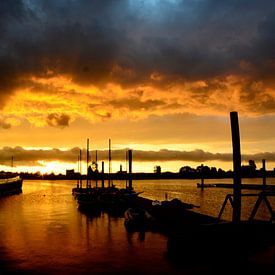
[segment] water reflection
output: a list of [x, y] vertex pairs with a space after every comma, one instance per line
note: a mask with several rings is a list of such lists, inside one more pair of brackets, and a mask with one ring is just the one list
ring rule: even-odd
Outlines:
[[[178, 270], [173, 263], [169, 262], [165, 257], [167, 238], [155, 232], [128, 232], [124, 225], [124, 220], [121, 213], [111, 213], [100, 212], [87, 215], [77, 209], [77, 204], [72, 195], [71, 191], [76, 182], [66, 181], [25, 181], [22, 194], [0, 199], [0, 254], [1, 274], [2, 270], [9, 272], [19, 271], [26, 274], [81, 274], [93, 273], [98, 274], [117, 273], [145, 274], [182, 274], [182, 270]], [[191, 181], [187, 182], [183, 181], [149, 182], [141, 181], [133, 183], [136, 191], [144, 191], [143, 195], [149, 198], [161, 200], [165, 199], [165, 193], [168, 193], [168, 199], [179, 198], [188, 203], [200, 205], [199, 210], [213, 215], [217, 215], [226, 194], [229, 190], [206, 189], [202, 192], [196, 188], [196, 182]], [[124, 187], [124, 183], [117, 182], [117, 187]]]

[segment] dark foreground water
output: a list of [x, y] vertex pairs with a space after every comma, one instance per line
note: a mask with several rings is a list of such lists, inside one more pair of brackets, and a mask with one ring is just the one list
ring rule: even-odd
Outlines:
[[[27, 181], [23, 182], [23, 194], [0, 198], [0, 274], [203, 274], [212, 272], [207, 264], [202, 265], [195, 262], [191, 265], [182, 261], [182, 263], [175, 263], [167, 258], [166, 251], [167, 238], [161, 234], [153, 232], [139, 233], [128, 233], [124, 226], [124, 218], [116, 217], [103, 213], [96, 217], [90, 217], [80, 212], [77, 208], [77, 204], [71, 193], [72, 188], [77, 184], [73, 181]], [[225, 196], [231, 190], [212, 188], [202, 191], [196, 187], [196, 181], [186, 180], [176, 180], [166, 181], [137, 181], [133, 183], [136, 191], [143, 191], [142, 196], [153, 199], [164, 200], [166, 192], [168, 199], [178, 198], [186, 202], [201, 206], [196, 210], [213, 216], [217, 216]], [[264, 253], [254, 260], [261, 272], [274, 266], [274, 246]], [[254, 203], [255, 199], [246, 201], [243, 208], [243, 217], [247, 217]], [[260, 218], [268, 217], [268, 211], [263, 207], [259, 213]], [[227, 207], [224, 217], [230, 219], [231, 215], [231, 208]], [[124, 182], [116, 182], [116, 186], [123, 187]], [[225, 266], [220, 274], [224, 273], [229, 268]]]

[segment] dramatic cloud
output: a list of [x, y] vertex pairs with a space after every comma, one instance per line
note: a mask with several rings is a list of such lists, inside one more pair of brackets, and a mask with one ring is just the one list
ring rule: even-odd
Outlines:
[[[161, 115], [168, 112], [195, 112], [223, 114], [233, 109], [249, 114], [275, 113], [275, 83], [274, 79], [275, 61], [275, 38], [273, 33], [275, 25], [275, 3], [271, 0], [223, 1], [214, 0], [202, 1], [180, 0], [151, 1], [135, 0], [81, 1], [3, 0], [0, 4], [0, 108], [11, 103], [11, 95], [16, 91], [20, 93], [43, 94], [39, 104], [48, 104], [47, 113], [64, 113], [69, 109], [68, 98], [71, 98], [72, 117], [86, 116], [93, 120], [116, 119], [126, 113], [133, 118], [154, 114]], [[43, 120], [43, 116], [37, 113], [36, 117], [25, 116], [30, 121]], [[143, 91], [139, 97], [132, 97], [135, 91]], [[61, 83], [52, 79], [66, 79]], [[59, 124], [56, 118], [54, 124]], [[52, 97], [57, 100], [51, 102]]]
[[58, 127], [64, 127], [69, 125], [70, 117], [68, 115], [64, 114], [62, 114], [52, 113], [47, 116], [47, 122], [49, 126]]
[[[33, 164], [39, 165], [39, 161], [43, 160], [45, 162], [54, 161], [76, 163], [81, 148], [76, 147], [68, 150], [53, 149], [27, 150], [21, 147], [5, 147], [0, 150], [0, 164], [9, 166], [12, 156], [16, 165], [24, 165], [32, 163]], [[210, 161], [232, 162], [232, 154], [228, 153], [212, 153], [201, 150], [188, 151], [164, 150], [156, 151], [133, 150], [133, 162], [154, 162], [159, 161], [163, 162], [168, 161], [199, 162], [198, 163]], [[275, 152], [270, 153], [266, 152], [253, 154], [244, 154], [241, 159], [245, 162], [251, 159], [255, 160], [257, 162], [261, 162], [263, 158], [270, 162], [275, 162]], [[112, 150], [112, 161], [125, 161], [127, 149]], [[97, 150], [98, 161], [108, 161], [109, 150]], [[90, 151], [90, 161], [95, 161], [95, 151]], [[82, 149], [83, 157], [86, 153], [85, 149]], [[86, 159], [82, 160], [86, 162]]]

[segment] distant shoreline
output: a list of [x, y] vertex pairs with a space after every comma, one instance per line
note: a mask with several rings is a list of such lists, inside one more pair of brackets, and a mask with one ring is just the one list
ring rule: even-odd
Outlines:
[[[200, 181], [203, 179], [233, 179], [233, 172], [225, 172], [221, 174], [214, 174], [202, 175], [198, 173], [194, 174], [185, 174], [168, 172], [160, 173], [133, 173], [130, 175], [126, 173], [116, 173], [106, 174], [108, 173], [103, 174], [99, 173], [91, 176], [89, 176], [89, 180], [96, 180], [101, 181], [104, 179], [105, 181], [109, 180], [130, 180], [128, 179], [137, 180], [146, 180], [181, 179], [197, 180]], [[78, 174], [68, 176], [61, 174], [57, 175], [53, 174], [43, 175], [37, 173], [33, 174], [25, 173], [13, 173], [12, 176], [17, 175], [24, 179], [35, 180], [39, 179], [40, 180], [80, 180], [80, 175]], [[252, 174], [248, 175], [246, 174], [242, 175], [242, 178], [263, 178], [261, 171], [256, 171], [257, 173]], [[264, 174], [266, 178], [275, 178], [275, 173], [272, 171], [268, 171]], [[82, 174], [81, 179], [83, 180], [87, 180], [87, 176]], [[3, 175], [0, 176], [3, 178]]]

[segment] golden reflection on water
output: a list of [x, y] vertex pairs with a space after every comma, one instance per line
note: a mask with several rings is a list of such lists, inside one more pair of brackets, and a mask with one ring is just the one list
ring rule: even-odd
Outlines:
[[[141, 232], [128, 233], [125, 228], [123, 218], [112, 216], [106, 213], [101, 213], [97, 216], [88, 216], [78, 211], [76, 202], [71, 194], [71, 190], [75, 185], [75, 181], [24, 181], [22, 194], [0, 199], [0, 255], [5, 252], [5, 258], [7, 262], [6, 269], [11, 271], [18, 270], [36, 274], [60, 273], [65, 274], [110, 273], [114, 270], [125, 273], [140, 273], [157, 274], [164, 273], [177, 274], [178, 272], [165, 257], [167, 239], [163, 235], [153, 232], [139, 233]], [[163, 180], [159, 181], [134, 181], [134, 187], [136, 191], [143, 191], [142, 196], [155, 200], [164, 200], [166, 193], [169, 199], [178, 198], [185, 202], [201, 206], [195, 210], [214, 216], [217, 216], [225, 196], [231, 190], [216, 188], [206, 188], [203, 192], [195, 186], [197, 181], [189, 180]], [[243, 216], [248, 216], [254, 202], [249, 201], [245, 197], [243, 205]], [[231, 218], [231, 208], [227, 207], [224, 217]], [[117, 187], [125, 187], [125, 182], [116, 182]], [[266, 215], [266, 209], [262, 209], [261, 215]], [[231, 180], [222, 180], [226, 182]]]
[[[165, 270], [169, 272], [173, 270], [165, 259], [166, 243], [166, 238], [159, 234], [148, 232], [142, 234], [138, 232], [128, 233], [124, 226], [124, 219], [120, 217], [113, 217], [104, 212], [96, 217], [89, 217], [78, 211], [76, 202], [71, 194], [72, 183], [25, 181], [22, 195], [19, 195], [5, 198], [0, 201], [1, 213], [0, 229], [1, 235], [0, 248], [3, 247], [7, 253], [7, 257], [13, 264], [9, 268], [22, 271], [45, 273], [58, 273], [62, 270], [66, 274], [84, 274], [88, 270], [97, 273], [118, 270], [124, 272], [139, 269], [149, 272]], [[150, 264], [152, 260], [158, 263], [155, 267]]]

